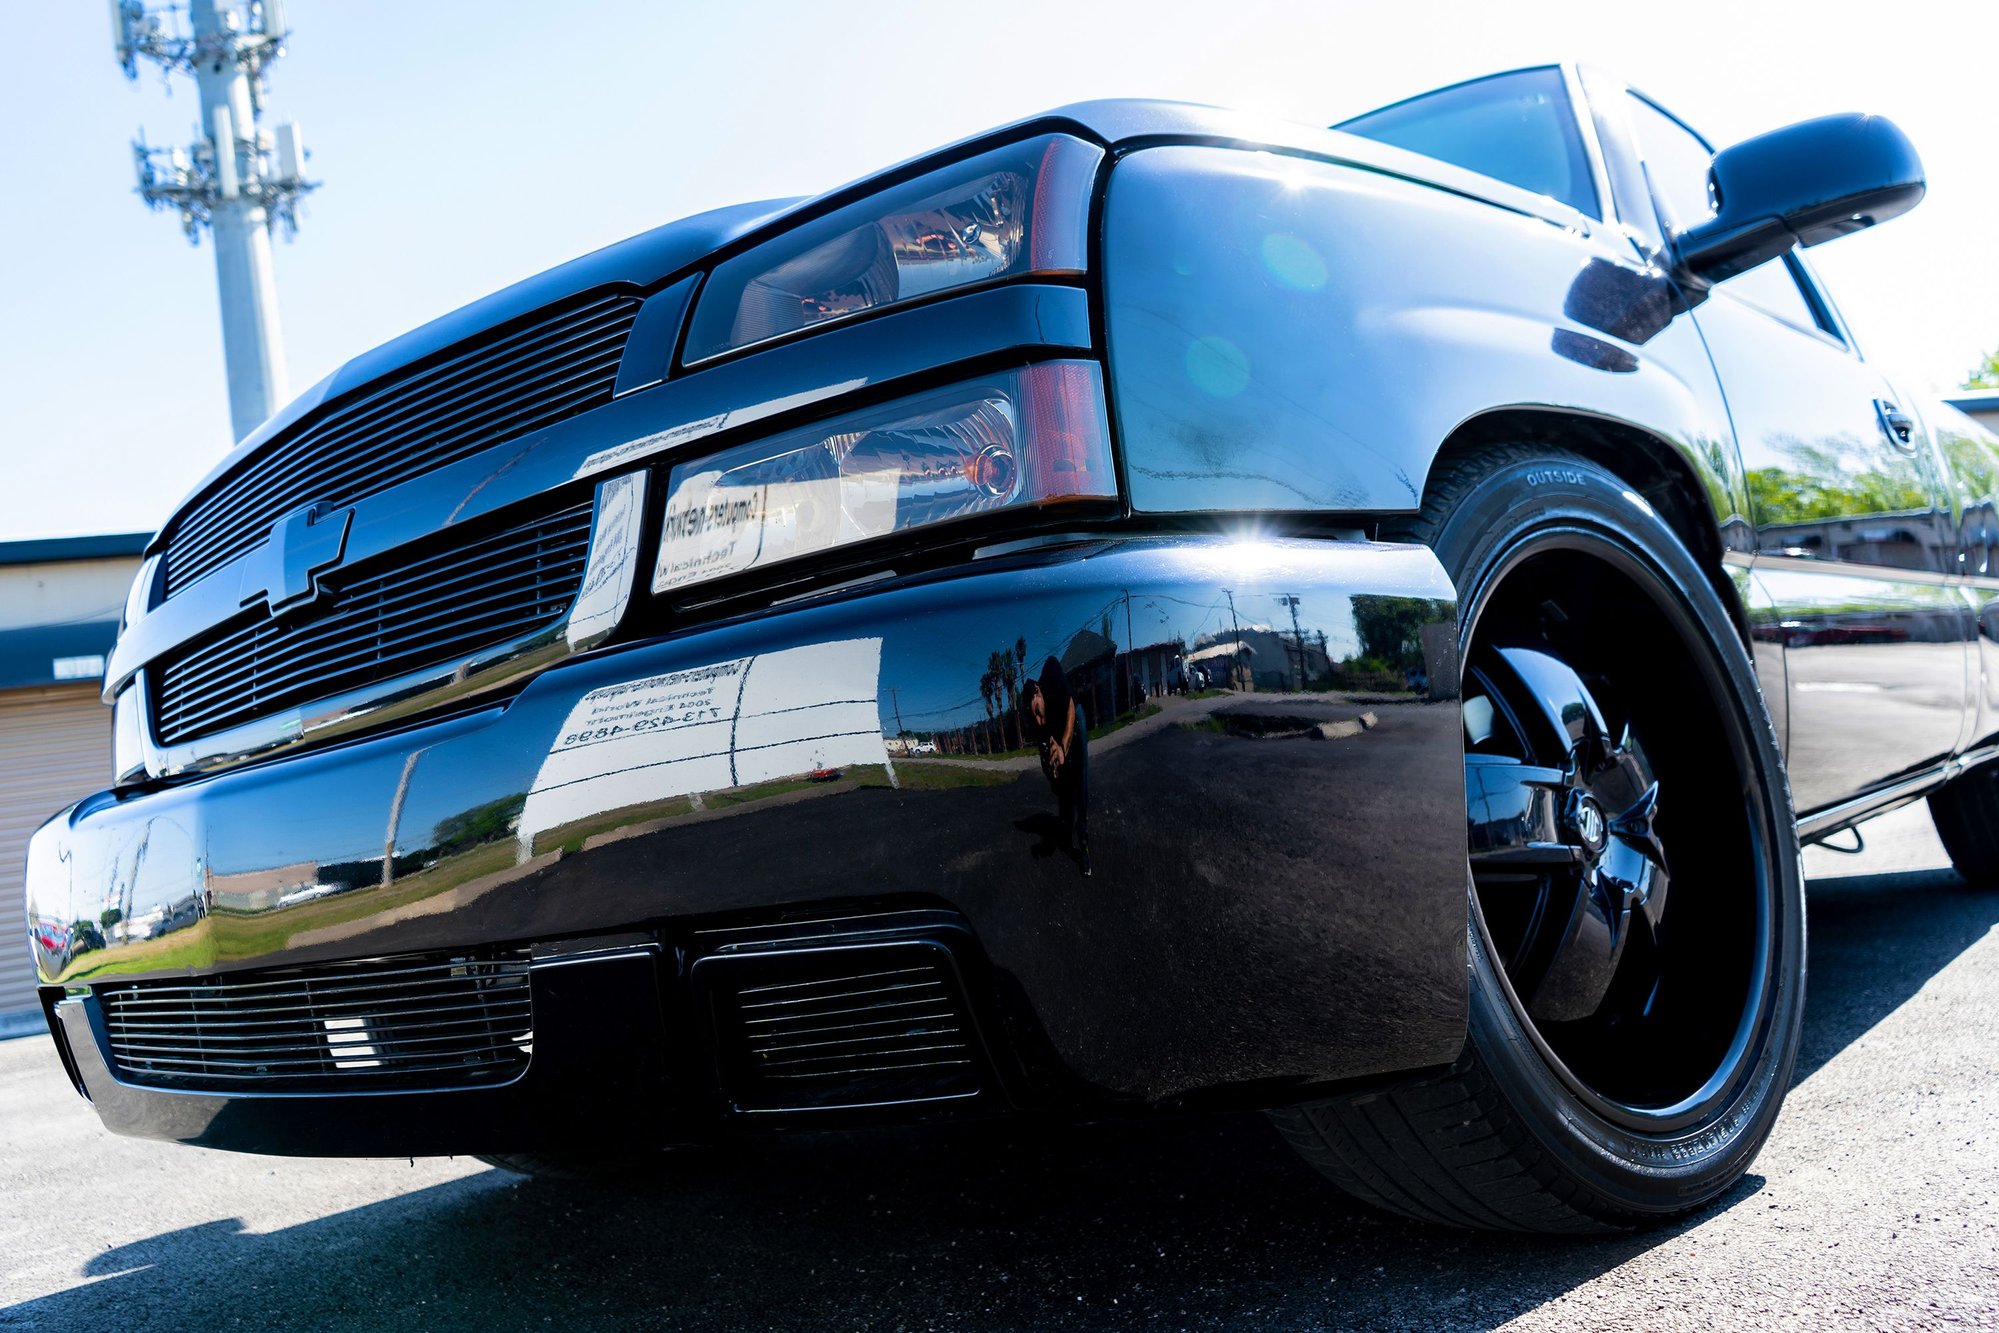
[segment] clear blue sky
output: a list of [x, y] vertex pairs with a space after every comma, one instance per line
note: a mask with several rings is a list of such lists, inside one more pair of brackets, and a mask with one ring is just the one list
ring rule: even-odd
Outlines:
[[[994, 123], [1087, 97], [1152, 96], [1243, 106], [1320, 124], [1444, 82], [1521, 64], [1576, 58], [1617, 71], [1723, 142], [1819, 113], [1860, 109], [1893, 116], [1917, 141], [1930, 171], [1930, 197], [1904, 220], [1816, 250], [1818, 264], [1868, 349], [1912, 391], [1953, 386], [1982, 351], [1999, 345], [1999, 156], [1992, 151], [1990, 89], [1999, 43], [1973, 3], [1727, 4], [1213, 3], [860, 4], [580, 0], [566, 4], [289, 0], [292, 52], [273, 69], [273, 111], [301, 120], [323, 190], [311, 198], [298, 242], [276, 247], [280, 298], [294, 393], [359, 351], [522, 276], [677, 216], [740, 200], [816, 191]], [[0, 539], [152, 527], [229, 444], [210, 251], [187, 246], [172, 216], [149, 214], [134, 196], [128, 141], [141, 126], [156, 144], [190, 139], [197, 102], [184, 81], [168, 97], [154, 71], [128, 85], [112, 59], [106, 3], [63, 0], [4, 7], [10, 69], [0, 89], [0, 174], [12, 196], [0, 230]]]

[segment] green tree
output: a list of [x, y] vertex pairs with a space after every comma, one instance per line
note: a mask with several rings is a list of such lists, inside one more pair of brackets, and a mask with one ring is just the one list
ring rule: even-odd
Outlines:
[[987, 718], [987, 726], [983, 733], [987, 747], [991, 748], [992, 740], [990, 732], [996, 713], [996, 699], [999, 693], [999, 682], [994, 672], [989, 669], [980, 676], [979, 687]]
[[1893, 467], [1870, 466], [1878, 455], [1865, 449], [1848, 456], [1834, 448], [1790, 438], [1777, 445], [1792, 466], [1772, 466], [1750, 470], [1744, 477], [1753, 512], [1760, 524], [1773, 525], [1808, 523], [1863, 514], [1907, 512], [1926, 509], [1931, 501], [1922, 480]]
[[1431, 599], [1358, 593], [1351, 598], [1360, 658], [1377, 660], [1396, 670], [1406, 669], [1423, 664], [1421, 630], [1424, 625], [1444, 618], [1443, 605]]
[[1977, 390], [1984, 389], [1999, 389], [1999, 349], [1986, 354], [1981, 360], [1968, 374], [1961, 387], [1965, 389]]
[[1984, 435], [1960, 429], [1946, 419], [1937, 422], [1934, 434], [1950, 466], [1951, 473], [1969, 503], [1989, 502], [1999, 498], [1999, 453]]
[[987, 679], [994, 682], [995, 700], [1000, 706], [1001, 737], [1003, 744], [1007, 734], [1006, 722], [1009, 716], [1014, 718], [1017, 731], [1018, 679], [1015, 673], [1015, 659], [1009, 650], [1004, 647], [989, 653]]
[[510, 795], [446, 817], [437, 823], [433, 832], [434, 854], [440, 858], [509, 836], [518, 817], [524, 809], [527, 793], [523, 792]]

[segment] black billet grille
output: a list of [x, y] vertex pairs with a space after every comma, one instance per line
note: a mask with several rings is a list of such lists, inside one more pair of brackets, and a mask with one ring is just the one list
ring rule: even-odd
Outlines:
[[924, 943], [810, 951], [713, 960], [730, 966], [704, 969], [715, 1021], [719, 1073], [728, 1101], [743, 1111], [805, 1110], [970, 1096], [980, 1090], [982, 1068], [972, 1022], [955, 972], [943, 948]]
[[118, 1076], [132, 1083], [223, 1090], [363, 1090], [380, 1087], [438, 1087], [503, 1082], [525, 1068], [533, 1041], [528, 956], [523, 952], [481, 958], [384, 960], [176, 982], [112, 983], [96, 987]]
[[591, 533], [592, 503], [587, 499], [554, 513], [376, 571], [361, 567], [332, 581], [328, 598], [297, 616], [273, 619], [260, 608], [224, 625], [216, 634], [163, 658], [153, 672], [152, 718], [155, 735], [162, 744], [179, 743], [257, 720], [283, 709], [322, 700], [497, 647], [555, 624], [568, 610], [583, 579]]
[[340, 507], [470, 455], [592, 409], [611, 398], [624, 345], [641, 302], [634, 296], [601, 294], [554, 307], [524, 327], [470, 341], [437, 362], [399, 375], [299, 422], [192, 503], [171, 525], [166, 552], [166, 592], [168, 596], [265, 539], [276, 520], [311, 502]]

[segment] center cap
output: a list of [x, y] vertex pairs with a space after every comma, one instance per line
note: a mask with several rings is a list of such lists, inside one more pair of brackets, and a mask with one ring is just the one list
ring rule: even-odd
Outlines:
[[1606, 847], [1608, 832], [1608, 821], [1603, 809], [1594, 797], [1585, 792], [1573, 793], [1567, 820], [1583, 848], [1592, 856], [1600, 855]]

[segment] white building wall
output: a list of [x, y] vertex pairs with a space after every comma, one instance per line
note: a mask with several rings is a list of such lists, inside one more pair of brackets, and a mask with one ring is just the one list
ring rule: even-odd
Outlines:
[[109, 559], [0, 566], [0, 630], [66, 623], [116, 620], [139, 564], [134, 558]]

